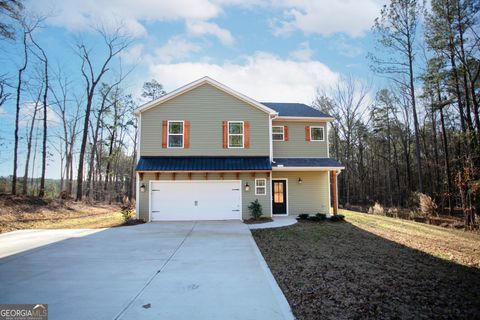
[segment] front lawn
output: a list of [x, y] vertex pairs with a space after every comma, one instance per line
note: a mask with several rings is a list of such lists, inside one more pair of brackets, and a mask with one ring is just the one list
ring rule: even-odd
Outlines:
[[391, 318], [406, 319], [429, 318], [452, 319], [477, 319], [480, 314], [480, 235], [402, 220], [344, 211], [346, 222], [299, 223], [285, 228], [252, 230], [255, 239], [266, 260], [298, 319], [387, 319]]
[[28, 197], [5, 195], [0, 195], [0, 233], [23, 229], [47, 229], [70, 228], [105, 228], [123, 225], [124, 221], [119, 207], [115, 205], [101, 204], [90, 204], [71, 201], [65, 202], [54, 199], [42, 199], [34, 197]]

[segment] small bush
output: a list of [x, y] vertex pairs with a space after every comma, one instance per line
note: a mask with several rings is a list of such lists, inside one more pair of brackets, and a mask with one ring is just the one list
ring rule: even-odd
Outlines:
[[312, 215], [314, 216], [309, 216], [308, 219], [309, 221], [318, 222], [322, 220], [316, 215]]
[[338, 215], [334, 215], [329, 218], [329, 219], [331, 222], [335, 222], [344, 221], [345, 216], [340, 214], [336, 214]]
[[133, 202], [127, 199], [125, 199], [121, 207], [121, 212], [125, 223], [127, 223], [131, 220], [132, 220], [135, 214], [135, 209], [134, 211], [135, 206]]
[[251, 217], [256, 220], [260, 218], [263, 214], [262, 207], [257, 198], [255, 201], [251, 202], [248, 208], [250, 212]]
[[317, 213], [316, 216], [318, 219], [322, 221], [327, 219], [327, 215], [323, 213]]
[[420, 193], [419, 195], [420, 209], [422, 213], [425, 217], [430, 217], [436, 214], [437, 206], [432, 198], [426, 194]]
[[298, 217], [299, 220], [308, 220], [309, 216], [309, 214], [307, 213], [301, 213], [303, 214], [299, 214]]
[[380, 203], [376, 202], [375, 202], [374, 206], [369, 208], [368, 213], [370, 214], [381, 215], [385, 215], [385, 211], [383, 207], [382, 207]]

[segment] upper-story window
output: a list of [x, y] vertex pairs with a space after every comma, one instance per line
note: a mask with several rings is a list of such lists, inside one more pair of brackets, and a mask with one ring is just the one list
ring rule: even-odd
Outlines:
[[168, 121], [168, 148], [183, 148], [184, 146], [184, 121]]
[[228, 148], [243, 148], [244, 146], [244, 122], [242, 121], [229, 121], [228, 124]]
[[284, 141], [285, 139], [285, 137], [284, 126], [272, 126], [272, 137], [273, 141]]
[[314, 126], [310, 127], [310, 140], [313, 141], [324, 141], [324, 127], [312, 127]]

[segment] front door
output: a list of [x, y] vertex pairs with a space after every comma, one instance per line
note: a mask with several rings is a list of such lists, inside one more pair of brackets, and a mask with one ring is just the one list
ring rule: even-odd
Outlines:
[[272, 202], [273, 214], [287, 214], [287, 200], [286, 185], [286, 181], [284, 180], [272, 180]]

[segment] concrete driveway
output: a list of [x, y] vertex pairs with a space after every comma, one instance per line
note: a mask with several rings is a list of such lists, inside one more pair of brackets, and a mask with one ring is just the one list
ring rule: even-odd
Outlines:
[[[166, 223], [150, 223], [137, 226], [106, 229], [98, 231], [84, 230], [37, 230], [21, 231], [0, 235], [0, 303], [48, 303], [50, 319], [293, 319], [289, 306], [264, 261], [246, 225], [240, 222], [170, 222]], [[35, 240], [29, 241], [32, 236]]]

